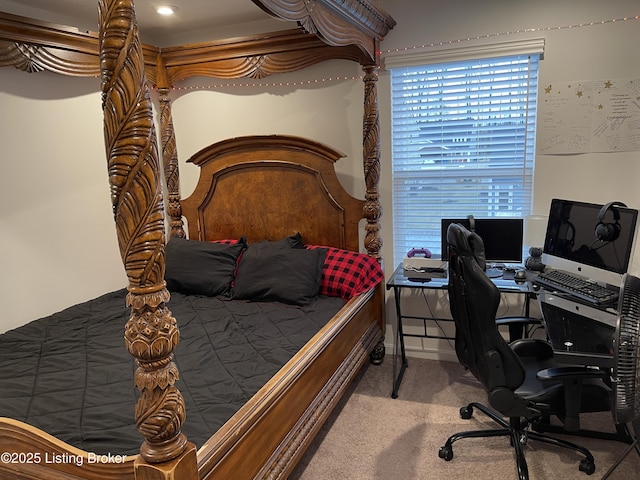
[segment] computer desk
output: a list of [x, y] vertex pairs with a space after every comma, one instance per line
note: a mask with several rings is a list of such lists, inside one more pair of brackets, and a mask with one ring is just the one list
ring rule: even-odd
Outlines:
[[547, 338], [553, 347], [555, 356], [563, 363], [594, 366], [608, 370], [614, 368], [614, 343], [618, 314], [615, 306], [597, 306], [588, 304], [567, 294], [552, 292], [542, 289], [537, 294], [538, 303], [544, 320]]
[[[446, 268], [443, 273], [421, 273], [410, 271], [405, 271], [401, 262], [396, 269], [386, 285], [387, 290], [393, 289], [396, 311], [396, 336], [394, 344], [394, 351], [399, 345], [401, 364], [398, 372], [396, 350], [393, 356], [393, 379], [392, 398], [397, 398], [400, 385], [408, 364], [406, 353], [404, 338], [411, 337], [454, 340], [454, 338], [441, 335], [432, 335], [427, 330], [428, 322], [453, 322], [452, 318], [436, 318], [421, 316], [406, 315], [402, 313], [402, 290], [407, 289], [436, 290], [448, 289], [448, 276]], [[512, 273], [510, 279], [508, 274], [498, 278], [491, 279], [498, 288], [501, 293], [511, 293], [525, 295], [525, 316], [529, 316], [530, 310], [530, 301], [535, 298], [535, 292], [531, 280], [534, 274], [528, 271], [528, 278], [522, 281], [515, 281]], [[424, 328], [423, 332], [418, 334], [404, 332], [403, 323], [404, 319], [422, 320]], [[511, 339], [523, 337], [524, 325], [509, 325], [509, 335]]]
[[[507, 275], [499, 278], [491, 278], [501, 292], [525, 295], [525, 316], [530, 316], [530, 300], [537, 300], [544, 319], [545, 332], [554, 349], [554, 353], [563, 363], [598, 367], [608, 370], [613, 368], [613, 354], [602, 349], [603, 344], [607, 350], [613, 337], [617, 320], [617, 313], [612, 307], [597, 307], [577, 301], [568, 295], [551, 292], [533, 286], [532, 281], [538, 273], [527, 271], [527, 280], [517, 282]], [[400, 263], [386, 285], [387, 290], [393, 289], [396, 308], [397, 327], [394, 348], [399, 346], [401, 363], [399, 372], [397, 368], [398, 355], [393, 354], [393, 384], [391, 397], [396, 399], [406, 369], [408, 365], [404, 341], [404, 337], [415, 337], [454, 340], [450, 337], [432, 335], [427, 332], [427, 323], [436, 321], [453, 322], [452, 318], [434, 318], [403, 315], [402, 310], [401, 293], [404, 288], [433, 290], [448, 289], [448, 272], [437, 274], [418, 274], [414, 272], [406, 272]], [[631, 443], [631, 439], [624, 427], [616, 424], [615, 433], [583, 430], [571, 434], [582, 436]], [[404, 333], [402, 319], [415, 319], [423, 321], [424, 334]], [[522, 338], [523, 331], [517, 327], [515, 331], [510, 327], [509, 338]], [[563, 434], [568, 434], [561, 427], [546, 425], [548, 431]], [[583, 343], [588, 340], [592, 343]]]
[[[613, 352], [618, 316], [615, 306], [595, 306], [579, 300], [567, 294], [552, 292], [542, 289], [536, 293], [544, 321], [547, 338], [554, 350], [554, 355], [561, 363], [597, 367], [613, 374], [615, 360]], [[562, 434], [568, 434], [629, 443], [633, 441], [624, 425], [615, 423], [615, 432], [580, 430], [576, 432], [566, 432], [561, 426], [546, 425], [547, 431]], [[611, 376], [603, 380], [610, 384]]]

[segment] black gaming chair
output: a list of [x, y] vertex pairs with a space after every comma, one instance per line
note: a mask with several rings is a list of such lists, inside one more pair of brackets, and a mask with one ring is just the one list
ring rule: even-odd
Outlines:
[[[579, 390], [577, 398], [567, 392], [563, 383], [574, 385], [589, 377], [591, 382], [600, 382], [605, 372], [581, 367], [570, 367], [560, 368], [553, 359], [553, 350], [547, 342], [537, 339], [520, 339], [508, 344], [499, 332], [495, 322], [500, 296], [498, 289], [479, 266], [474, 255], [474, 248], [478, 248], [479, 241], [476, 235], [459, 224], [453, 224], [448, 227], [447, 238], [449, 245], [449, 299], [451, 312], [456, 328], [455, 348], [458, 359], [482, 384], [488, 392], [489, 408], [479, 403], [471, 403], [460, 410], [461, 418], [471, 418], [475, 407], [494, 420], [501, 427], [493, 430], [469, 431], [453, 434], [440, 449], [439, 456], [448, 461], [453, 458], [453, 442], [465, 438], [508, 436], [515, 451], [519, 480], [528, 480], [528, 469], [524, 454], [524, 448], [528, 440], [535, 440], [580, 452], [584, 457], [579, 465], [579, 470], [591, 475], [595, 470], [595, 463], [592, 455], [586, 448], [533, 431], [529, 428], [540, 420], [546, 421], [554, 414], [561, 418], [565, 415], [564, 406], [574, 402], [571, 408], [579, 412], [581, 397], [586, 392]], [[552, 379], [543, 383], [537, 376], [541, 370], [545, 377]], [[602, 383], [602, 389], [608, 388]]]

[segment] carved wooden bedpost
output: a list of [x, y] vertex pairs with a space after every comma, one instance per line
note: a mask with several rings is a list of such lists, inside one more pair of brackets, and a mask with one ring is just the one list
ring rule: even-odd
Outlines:
[[[364, 245], [368, 253], [382, 262], [381, 250], [382, 244], [379, 221], [382, 215], [382, 207], [380, 203], [379, 185], [380, 173], [380, 124], [377, 95], [378, 65], [364, 65], [363, 70], [365, 74], [363, 79], [365, 87], [363, 129], [363, 160], [366, 192], [365, 197], [365, 204], [363, 208], [363, 215], [366, 219]], [[383, 337], [374, 348], [370, 355], [370, 359], [373, 364], [382, 364], [385, 354], [384, 337]], [[381, 327], [384, 334], [384, 321]]]
[[175, 236], [186, 238], [182, 217], [182, 211], [180, 203], [179, 174], [179, 168], [176, 144], [175, 131], [173, 125], [171, 110], [171, 100], [168, 94], [170, 88], [158, 88], [160, 106], [162, 155], [167, 188], [167, 196], [169, 204], [167, 210], [169, 217], [170, 236]]
[[363, 133], [363, 156], [365, 183], [366, 188], [364, 212], [367, 223], [365, 227], [366, 233], [364, 245], [369, 255], [380, 258], [381, 254], [382, 241], [380, 233], [380, 225], [379, 221], [382, 215], [382, 207], [380, 203], [379, 185], [380, 173], [380, 124], [377, 95], [378, 65], [364, 65], [363, 69], [365, 74], [363, 79], [365, 87]]
[[159, 94], [161, 127], [161, 144], [162, 156], [167, 188], [167, 195], [169, 204], [167, 210], [169, 216], [170, 236], [186, 237], [182, 217], [182, 211], [180, 203], [179, 170], [175, 132], [172, 118], [171, 101], [169, 95], [170, 87], [164, 62], [160, 54], [157, 60], [157, 89]]
[[141, 393], [135, 413], [137, 427], [144, 438], [135, 466], [137, 479], [197, 479], [195, 448], [179, 430], [185, 418], [184, 401], [175, 384], [179, 374], [173, 360], [173, 351], [179, 340], [177, 324], [166, 304], [170, 296], [164, 281], [165, 231], [160, 169], [151, 104], [145, 78], [143, 55], [139, 39], [132, 0], [99, 0], [100, 26], [100, 58], [105, 142], [112, 203], [121, 256], [129, 280], [127, 302], [131, 309], [131, 315], [125, 329], [125, 341], [128, 351], [138, 360], [135, 382]]

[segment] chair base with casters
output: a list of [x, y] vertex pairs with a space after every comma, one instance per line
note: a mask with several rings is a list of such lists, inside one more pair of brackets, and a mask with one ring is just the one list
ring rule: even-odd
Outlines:
[[[559, 364], [550, 343], [539, 339], [523, 337], [508, 344], [498, 330], [497, 313], [501, 295], [494, 283], [487, 277], [478, 261], [482, 257], [483, 242], [478, 236], [457, 224], [451, 224], [446, 231], [449, 248], [449, 283], [448, 287], [450, 311], [456, 327], [455, 350], [459, 363], [473, 375], [485, 389], [488, 397], [487, 406], [473, 402], [459, 410], [463, 419], [471, 418], [477, 408], [498, 424], [498, 428], [490, 430], [467, 431], [451, 435], [439, 451], [439, 456], [448, 461], [453, 459], [453, 443], [464, 438], [508, 437], [515, 454], [519, 480], [528, 480], [528, 468], [524, 453], [528, 440], [540, 441], [557, 448], [574, 450], [583, 457], [579, 464], [579, 470], [589, 475], [595, 472], [594, 456], [584, 447], [535, 431], [536, 424], [552, 417], [559, 418], [567, 429], [579, 429], [579, 415], [596, 392], [608, 398], [610, 390], [603, 381], [605, 371]], [[587, 407], [610, 409], [606, 401], [604, 405]]]
[[582, 438], [589, 438], [624, 443], [628, 445], [634, 443], [635, 440], [629, 429], [624, 425], [615, 425], [615, 432], [605, 432], [597, 430], [593, 430], [580, 428], [579, 430], [572, 431], [568, 431], [561, 425], [557, 425], [549, 423], [548, 420], [543, 420], [533, 426], [536, 432], [547, 434], [558, 434]]
[[[451, 435], [439, 451], [439, 457], [448, 461], [453, 458], [452, 443], [465, 438], [482, 438], [502, 436], [509, 437], [511, 446], [514, 448], [517, 471], [519, 480], [528, 480], [528, 469], [524, 451], [528, 441], [532, 440], [574, 451], [584, 456], [578, 465], [579, 471], [591, 476], [596, 470], [595, 459], [588, 449], [580, 445], [542, 433], [548, 426], [550, 415], [560, 416], [563, 423], [563, 428], [560, 433], [570, 434], [572, 430], [580, 431], [579, 413], [589, 409], [584, 407], [584, 399], [596, 397], [600, 400], [591, 406], [594, 411], [609, 411], [608, 403], [601, 403], [603, 394], [609, 390], [601, 381], [605, 374], [602, 370], [555, 363], [551, 346], [545, 341], [533, 339], [520, 339], [510, 344], [510, 348], [519, 358], [526, 374], [521, 386], [514, 391], [500, 387], [488, 390], [489, 402], [495, 409], [473, 401], [459, 410], [462, 419], [472, 419], [474, 409], [479, 410], [498, 424], [500, 428], [461, 432]], [[495, 352], [490, 352], [486, 355], [489, 359], [499, 357]], [[514, 415], [504, 416], [498, 411], [511, 411]]]
[[517, 470], [519, 480], [525, 480], [529, 479], [527, 462], [523, 451], [529, 440], [539, 441], [555, 446], [573, 450], [580, 453], [584, 456], [579, 465], [579, 470], [589, 475], [595, 473], [595, 460], [590, 451], [584, 447], [565, 440], [554, 438], [528, 429], [531, 423], [516, 417], [505, 419], [496, 412], [480, 403], [473, 402], [460, 409], [460, 416], [464, 419], [472, 418], [474, 409], [478, 409], [497, 423], [502, 428], [494, 429], [464, 431], [451, 435], [439, 451], [439, 457], [447, 461], [453, 460], [453, 443], [459, 440], [467, 438], [483, 438], [503, 436], [510, 438], [510, 443], [514, 449]]

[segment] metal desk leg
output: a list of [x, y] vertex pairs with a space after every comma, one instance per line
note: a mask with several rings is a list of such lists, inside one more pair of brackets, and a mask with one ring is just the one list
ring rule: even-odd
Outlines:
[[[396, 310], [397, 329], [396, 330], [396, 341], [394, 345], [393, 366], [393, 388], [391, 396], [394, 399], [398, 397], [398, 391], [405, 371], [408, 366], [404, 341], [400, 300], [400, 287], [394, 287], [394, 294]], [[398, 342], [400, 346], [401, 360], [400, 370], [396, 376], [397, 364], [397, 348]]]

